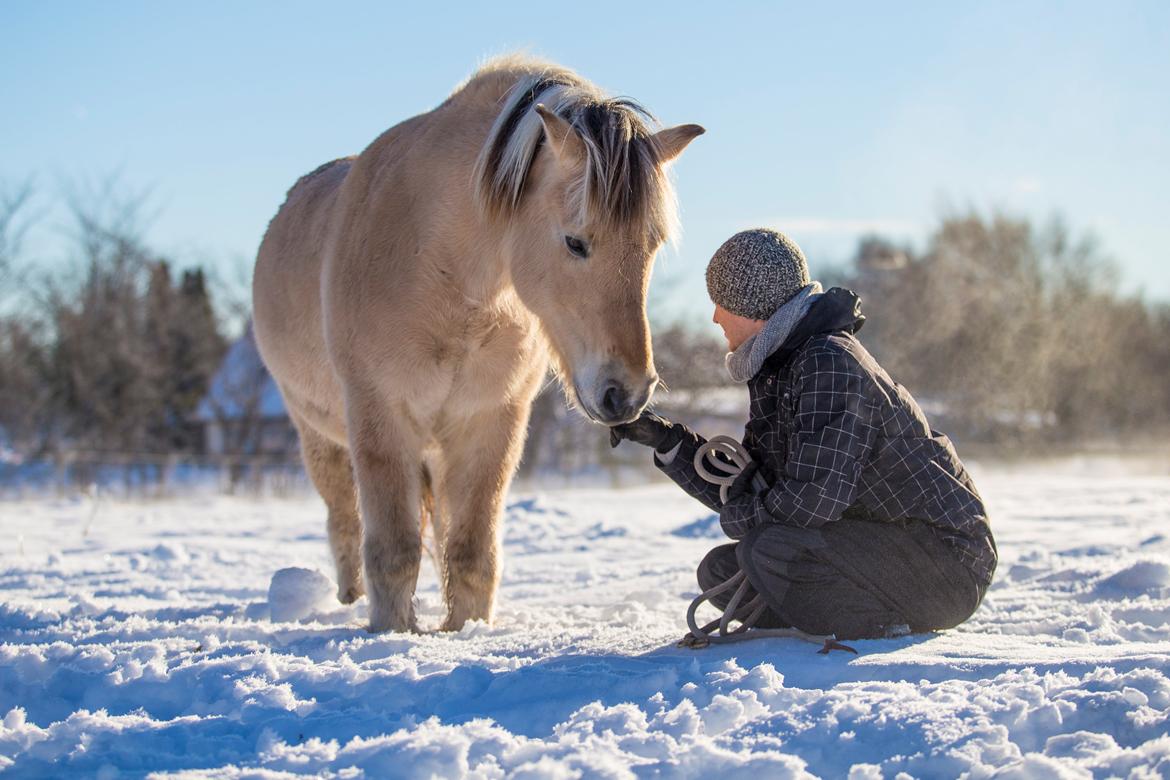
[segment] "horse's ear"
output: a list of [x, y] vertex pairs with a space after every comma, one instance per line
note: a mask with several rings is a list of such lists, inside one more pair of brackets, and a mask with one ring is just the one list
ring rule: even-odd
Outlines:
[[560, 163], [571, 167], [584, 161], [586, 157], [586, 151], [582, 140], [566, 120], [544, 105], [539, 103], [534, 106], [534, 110], [538, 113], [543, 124], [549, 147]]
[[696, 124], [685, 124], [663, 129], [652, 136], [652, 142], [657, 150], [660, 163], [665, 164], [676, 158], [694, 138], [705, 133], [705, 129], [701, 126]]

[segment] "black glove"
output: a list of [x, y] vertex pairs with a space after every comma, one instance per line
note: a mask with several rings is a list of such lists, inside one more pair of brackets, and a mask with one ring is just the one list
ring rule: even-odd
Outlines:
[[668, 452], [683, 439], [686, 430], [685, 426], [673, 423], [649, 411], [644, 411], [638, 419], [632, 422], [610, 427], [610, 439], [611, 447], [617, 447], [620, 442], [625, 439], [653, 448], [662, 454]]
[[755, 493], [754, 489], [752, 485], [753, 478], [759, 470], [759, 462], [752, 461], [748, 464], [728, 487], [727, 496], [727, 503], [746, 493]]

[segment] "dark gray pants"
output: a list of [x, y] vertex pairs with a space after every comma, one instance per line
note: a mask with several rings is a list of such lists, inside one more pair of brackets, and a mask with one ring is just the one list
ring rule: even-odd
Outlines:
[[[771, 524], [756, 528], [739, 542], [715, 547], [703, 560], [697, 570], [699, 585], [705, 591], [744, 570], [752, 587], [764, 596], [768, 608], [757, 625], [764, 627], [795, 627], [812, 634], [835, 634], [838, 639], [878, 638], [903, 625], [916, 632], [951, 628], [966, 620], [979, 606], [985, 590], [942, 540], [923, 522], [883, 523], [842, 519], [814, 530]], [[721, 609], [729, 603], [730, 592], [712, 600]]]

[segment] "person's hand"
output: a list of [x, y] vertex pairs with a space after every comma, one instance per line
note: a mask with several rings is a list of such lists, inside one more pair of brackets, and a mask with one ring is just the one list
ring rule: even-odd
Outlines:
[[653, 448], [660, 452], [668, 452], [682, 437], [682, 427], [651, 412], [645, 410], [639, 418], [631, 422], [610, 427], [610, 439], [611, 447], [617, 447], [622, 440], [629, 440]]
[[728, 487], [727, 496], [727, 504], [742, 495], [755, 492], [752, 481], [759, 470], [759, 462], [753, 461], [746, 466]]

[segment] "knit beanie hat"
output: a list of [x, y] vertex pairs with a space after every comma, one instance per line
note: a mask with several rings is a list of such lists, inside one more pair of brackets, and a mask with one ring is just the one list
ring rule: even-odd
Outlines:
[[734, 314], [757, 320], [767, 320], [784, 304], [810, 283], [806, 259], [798, 245], [783, 234], [765, 227], [739, 232], [726, 241], [715, 253], [708, 265], [706, 272], [707, 289], [711, 300]]

